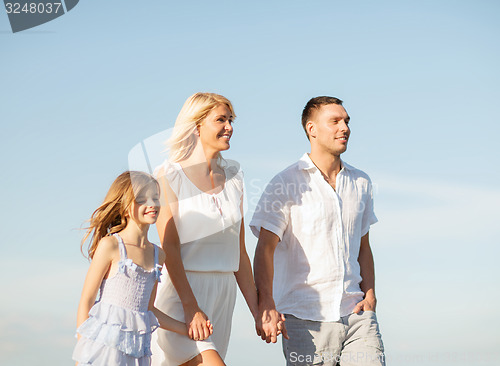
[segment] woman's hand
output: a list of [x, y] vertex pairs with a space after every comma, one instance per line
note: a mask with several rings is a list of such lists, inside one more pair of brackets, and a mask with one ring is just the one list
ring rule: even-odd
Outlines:
[[190, 338], [196, 341], [206, 340], [213, 332], [213, 327], [210, 321], [205, 313], [197, 306], [192, 308], [184, 309], [185, 315], [185, 320], [189, 338]]
[[277, 343], [277, 338], [281, 333], [284, 338], [289, 339], [286, 328], [285, 323], [285, 316], [281, 313], [279, 313], [274, 307], [272, 308], [261, 309], [261, 316], [256, 319], [256, 327], [257, 335], [261, 337], [262, 340], [266, 341], [266, 343]]

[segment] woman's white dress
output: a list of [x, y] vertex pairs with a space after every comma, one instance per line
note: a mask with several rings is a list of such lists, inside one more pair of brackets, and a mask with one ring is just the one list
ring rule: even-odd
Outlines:
[[[166, 161], [154, 171], [158, 179], [164, 175], [177, 198], [177, 206], [174, 212], [174, 218], [181, 245], [181, 255], [188, 280], [201, 310], [207, 315], [214, 327], [214, 333], [205, 341], [195, 341], [176, 333], [158, 329], [153, 336], [152, 345], [152, 365], [157, 366], [178, 365], [186, 362], [205, 350], [215, 349], [223, 359], [226, 354], [230, 335], [232, 318], [236, 296], [236, 282], [234, 273], [239, 267], [239, 241], [241, 222], [241, 206], [243, 194], [243, 176], [235, 162], [227, 161], [224, 170], [226, 178], [223, 190], [217, 194], [208, 194], [202, 191], [186, 176], [180, 164]], [[158, 289], [155, 305], [159, 309], [175, 319], [184, 322], [184, 311], [179, 297], [169, 277], [168, 272], [164, 269]]]

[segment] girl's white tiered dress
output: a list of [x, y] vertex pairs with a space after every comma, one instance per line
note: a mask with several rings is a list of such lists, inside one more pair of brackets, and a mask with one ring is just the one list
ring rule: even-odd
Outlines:
[[[152, 366], [170, 366], [183, 364], [205, 350], [216, 350], [224, 360], [227, 351], [236, 296], [236, 282], [234, 274], [239, 268], [239, 250], [241, 219], [241, 207], [243, 192], [243, 176], [235, 162], [227, 161], [224, 170], [226, 179], [223, 190], [216, 194], [208, 194], [200, 190], [185, 174], [180, 164], [166, 161], [155, 170], [155, 174], [160, 180], [164, 177], [177, 198], [173, 215], [181, 245], [181, 256], [188, 280], [201, 310], [207, 315], [214, 327], [214, 333], [205, 341], [194, 341], [187, 337], [159, 329], [153, 334], [152, 349]], [[155, 306], [168, 315], [180, 321], [185, 322], [183, 306], [166, 270], [157, 291]]]
[[118, 272], [102, 282], [100, 289], [100, 298], [90, 310], [88, 319], [77, 329], [77, 333], [81, 336], [74, 350], [73, 359], [78, 362], [79, 366], [90, 365], [115, 366], [143, 366], [150, 365], [151, 346], [151, 334], [159, 325], [155, 315], [148, 308], [152, 290], [161, 273], [161, 267], [158, 263], [158, 247], [154, 245], [154, 268], [149, 272], [128, 259], [125, 246], [119, 234], [114, 234], [119, 243], [120, 259]]

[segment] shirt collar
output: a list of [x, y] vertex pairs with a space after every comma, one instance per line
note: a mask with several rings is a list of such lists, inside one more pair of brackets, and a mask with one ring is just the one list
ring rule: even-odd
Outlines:
[[[298, 165], [299, 169], [304, 170], [311, 170], [318, 169], [315, 164], [314, 164], [310, 158], [308, 153], [304, 153], [304, 154], [299, 160]], [[351, 166], [347, 164], [341, 159], [341, 172], [343, 169], [347, 170], [351, 170]]]

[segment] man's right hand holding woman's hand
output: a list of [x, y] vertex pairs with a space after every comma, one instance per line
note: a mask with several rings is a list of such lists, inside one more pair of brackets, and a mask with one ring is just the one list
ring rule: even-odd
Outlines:
[[285, 319], [284, 315], [275, 310], [274, 302], [267, 305], [259, 304], [259, 309], [260, 317], [256, 322], [256, 331], [258, 336], [267, 343], [277, 343], [277, 337], [281, 334], [287, 339], [289, 339], [286, 328], [285, 323]]

